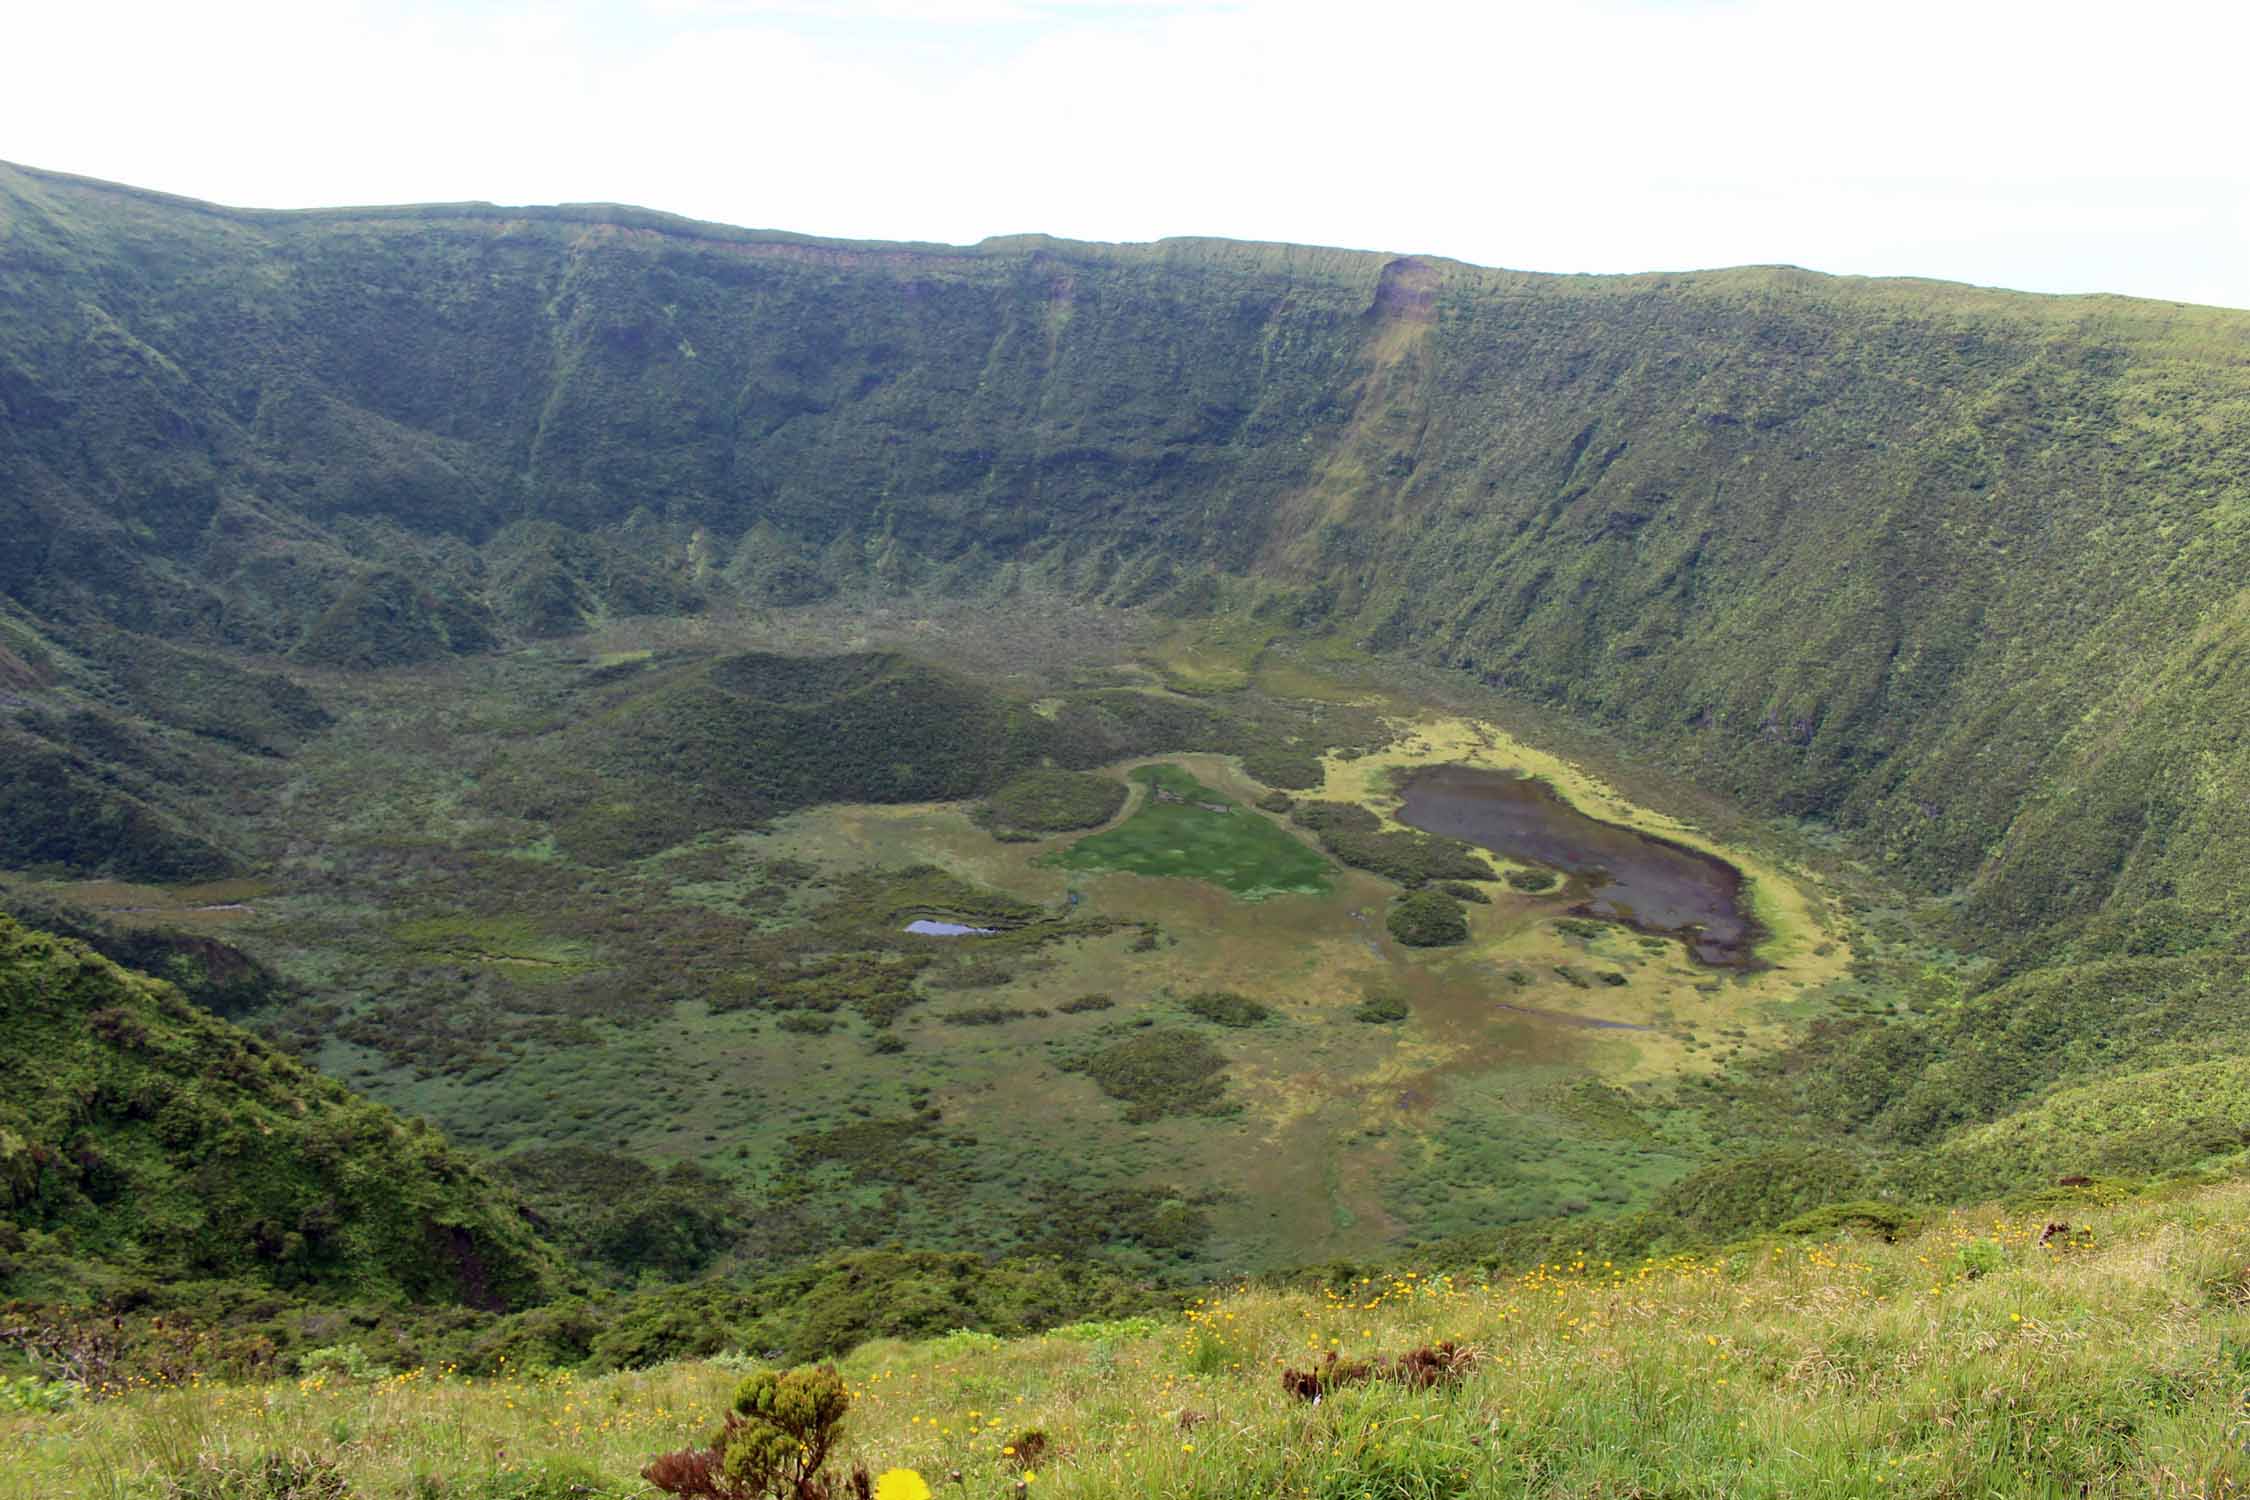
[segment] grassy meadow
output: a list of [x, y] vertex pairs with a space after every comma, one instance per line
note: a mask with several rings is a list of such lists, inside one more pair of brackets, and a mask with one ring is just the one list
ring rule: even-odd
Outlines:
[[[851, 1395], [840, 1462], [915, 1469], [938, 1495], [1283, 1496], [1416, 1500], [1442, 1496], [2237, 1496], [2250, 1487], [2250, 1185], [2230, 1183], [2105, 1204], [2094, 1194], [2036, 1209], [1957, 1210], [1902, 1241], [1809, 1235], [1621, 1264], [1575, 1255], [1505, 1277], [1406, 1268], [1292, 1288], [1239, 1285], [1184, 1299], [1177, 1316], [1071, 1326], [1012, 1343], [965, 1332], [918, 1344], [873, 1342], [840, 1361]], [[0, 1496], [459, 1497], [517, 1500], [650, 1495], [636, 1474], [656, 1452], [703, 1442], [751, 1359], [741, 1357], [589, 1379], [536, 1371], [472, 1381], [441, 1370], [325, 1370], [272, 1385], [149, 1389], [52, 1412], [0, 1409]], [[1418, 1390], [1390, 1379], [1333, 1383], [1315, 1404], [1283, 1390], [1282, 1371], [1400, 1354], [1446, 1340], [1467, 1349], [1465, 1376]], [[242, 1476], [279, 1454], [326, 1488], [255, 1488]]]

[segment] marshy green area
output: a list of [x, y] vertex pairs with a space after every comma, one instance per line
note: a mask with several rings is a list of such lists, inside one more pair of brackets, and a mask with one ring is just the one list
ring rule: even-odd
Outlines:
[[1129, 777], [1144, 789], [1140, 804], [1119, 827], [1080, 840], [1051, 857], [1057, 866], [1078, 871], [1118, 871], [1152, 877], [1177, 877], [1207, 881], [1251, 902], [1282, 894], [1323, 894], [1332, 887], [1332, 867], [1327, 859], [1262, 815], [1206, 786], [1176, 766], [1160, 764], [1136, 768]]

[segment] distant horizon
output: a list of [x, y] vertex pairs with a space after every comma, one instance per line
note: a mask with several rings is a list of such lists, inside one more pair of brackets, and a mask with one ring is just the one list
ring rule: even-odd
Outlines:
[[594, 199], [512, 202], [483, 199], [412, 198], [386, 202], [344, 202], [271, 205], [235, 203], [28, 162], [0, 159], [0, 165], [44, 177], [65, 179], [230, 214], [277, 216], [400, 212], [425, 209], [468, 208], [530, 212], [609, 209], [649, 215], [701, 227], [838, 244], [867, 244], [970, 251], [998, 241], [1037, 239], [1099, 247], [1129, 248], [1179, 242], [1221, 243], [1445, 262], [1485, 271], [1555, 278], [1594, 277], [1618, 279], [1710, 275], [1756, 271], [1787, 271], [1836, 280], [1921, 283], [2008, 295], [2062, 299], [2113, 298], [2250, 314], [2250, 308], [2116, 290], [2052, 291], [1914, 272], [1874, 273], [1835, 271], [1784, 261], [1749, 261], [1720, 265], [1648, 266], [1630, 270], [1581, 271], [1480, 261], [1424, 249], [1266, 239], [1188, 231], [1162, 234], [1148, 239], [1090, 239], [1037, 229], [1001, 230], [970, 241], [834, 234], [787, 225], [739, 223], [679, 213], [654, 204]]
[[1560, 275], [1787, 264], [1835, 276], [1907, 277], [2048, 294], [2098, 293], [2250, 309], [2250, 167], [2240, 158], [2236, 60], [2250, 51], [2250, 11], [2148, 0], [2126, 16], [2079, 0], [1896, 0], [1880, 9], [1779, 0], [1406, 0], [1377, 16], [1340, 0], [559, 0], [529, 8], [519, 0], [222, 0], [190, 10], [142, 0], [87, 0], [18, 17], [12, 36], [25, 59], [89, 59], [95, 67], [24, 67], [0, 99], [0, 156], [221, 204], [275, 208], [452, 202], [644, 204], [706, 223], [812, 225], [833, 238], [960, 244], [1031, 231], [1100, 244], [1197, 237], [1315, 246], [1369, 246]]

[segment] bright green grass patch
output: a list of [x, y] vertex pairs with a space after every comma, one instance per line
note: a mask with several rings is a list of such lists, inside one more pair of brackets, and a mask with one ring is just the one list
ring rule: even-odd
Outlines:
[[1323, 894], [1331, 887], [1329, 862], [1267, 819], [1208, 788], [1176, 766], [1159, 764], [1136, 769], [1130, 776], [1149, 790], [1146, 802], [1119, 827], [1082, 840], [1055, 855], [1052, 862], [1069, 869], [1202, 879], [1249, 901], [1279, 894]]

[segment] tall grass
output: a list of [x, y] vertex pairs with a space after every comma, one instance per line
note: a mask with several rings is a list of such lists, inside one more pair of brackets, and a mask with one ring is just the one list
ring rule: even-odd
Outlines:
[[[1491, 1283], [1405, 1273], [1312, 1291], [1241, 1287], [1190, 1303], [1176, 1320], [1083, 1326], [1009, 1344], [978, 1336], [864, 1346], [842, 1364], [854, 1395], [845, 1458], [918, 1469], [942, 1495], [1289, 1496], [1373, 1500], [1460, 1496], [2223, 1496], [2250, 1490], [2250, 1184], [2076, 1213], [2076, 1234], [2039, 1243], [2046, 1220], [1992, 1209], [1954, 1214], [1908, 1242], [1790, 1242], [1627, 1265], [1576, 1257]], [[654, 1452], [704, 1439], [740, 1368], [695, 1364], [590, 1380], [540, 1372], [476, 1382], [428, 1370], [355, 1383], [324, 1376], [254, 1387], [208, 1386], [145, 1392], [63, 1413], [0, 1419], [0, 1497], [152, 1494], [280, 1452], [331, 1460], [359, 1497], [641, 1495], [636, 1470]], [[1420, 1391], [1376, 1381], [1308, 1403], [1284, 1393], [1278, 1372], [1326, 1354], [1396, 1353], [1440, 1338], [1469, 1342], [1480, 1360], [1459, 1386]], [[1018, 1467], [1032, 1431], [1047, 1439], [1035, 1468]]]

